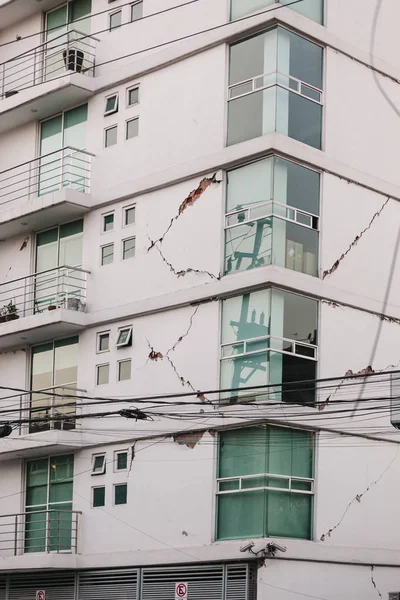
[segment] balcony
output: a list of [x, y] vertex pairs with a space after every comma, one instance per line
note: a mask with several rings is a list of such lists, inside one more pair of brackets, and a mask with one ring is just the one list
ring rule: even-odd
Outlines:
[[93, 155], [86, 151], [70, 147], [64, 148], [0, 172], [0, 239], [6, 239], [21, 234], [52, 226], [61, 222], [78, 218], [91, 208], [90, 186], [91, 166]]
[[51, 509], [53, 510], [31, 510], [24, 513], [0, 515], [0, 557], [4, 558], [31, 553], [59, 553], [76, 554], [78, 550], [78, 532], [80, 511]]
[[73, 29], [5, 62], [0, 65], [0, 133], [37, 119], [43, 119], [72, 105], [85, 101], [94, 91], [91, 79], [94, 75], [97, 38]]
[[79, 332], [85, 325], [86, 293], [87, 276], [89, 272], [78, 267], [62, 266], [17, 279], [5, 282], [0, 285], [0, 349], [15, 347], [38, 343], [57, 337], [72, 335]]

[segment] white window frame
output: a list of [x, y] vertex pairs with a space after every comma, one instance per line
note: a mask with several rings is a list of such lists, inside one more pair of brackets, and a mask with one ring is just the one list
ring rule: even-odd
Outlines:
[[[97, 386], [104, 385], [108, 385], [110, 382], [110, 364], [108, 361], [107, 363], [103, 363], [99, 364], [96, 365], [95, 384]], [[109, 370], [108, 371], [108, 381], [104, 383], [98, 383], [99, 368], [104, 366], [108, 366]]]
[[[115, 483], [113, 486], [113, 505], [116, 506], [126, 506], [128, 503], [128, 497], [127, 491], [128, 493], [128, 487], [127, 482], [122, 482], [118, 483]], [[126, 488], [126, 502], [123, 504], [116, 504], [115, 500], [116, 496], [116, 487], [119, 486], [125, 486]]]
[[102, 509], [105, 505], [106, 504], [105, 497], [104, 498], [104, 504], [101, 506], [94, 506], [94, 490], [97, 489], [104, 489], [105, 493], [106, 491], [106, 486], [104, 485], [101, 485], [97, 486], [92, 486], [91, 503], [91, 508], [98, 509]]
[[120, 365], [123, 363], [129, 362], [131, 367], [132, 365], [132, 359], [130, 358], [126, 358], [117, 361], [117, 380], [118, 384], [120, 382], [130, 381], [131, 379], [132, 372], [130, 368], [130, 375], [129, 379], [120, 379]]
[[[120, 348], [127, 347], [130, 343], [132, 339], [133, 333], [133, 327], [132, 325], [129, 325], [118, 328], [118, 330], [117, 339], [115, 344], [116, 348]], [[129, 330], [129, 333], [127, 338], [123, 343], [119, 342], [119, 339], [122, 333], [127, 330]]]
[[133, 6], [137, 5], [142, 4], [142, 14], [143, 12], [143, 0], [135, 0], [137, 1], [133, 2], [129, 5], [130, 13], [129, 17], [130, 19], [130, 23], [135, 22], [142, 19], [143, 17], [143, 13], [142, 16], [138, 19], [132, 19]]
[[[131, 108], [129, 107], [137, 106], [140, 102], [140, 85], [138, 84], [131, 86], [126, 90], [126, 108]], [[129, 101], [129, 95], [131, 91], [135, 90], [136, 88], [138, 91], [138, 98], [137, 102], [131, 103]]]
[[[108, 31], [111, 32], [115, 30], [120, 28], [122, 25], [122, 9], [120, 8], [109, 13], [108, 16]], [[118, 25], [114, 27], [111, 27], [111, 20], [112, 16], [117, 14], [120, 13], [121, 17], [121, 23]]]
[[[104, 234], [108, 234], [114, 231], [115, 219], [115, 210], [104, 213], [101, 216], [101, 233]], [[114, 219], [113, 220], [113, 228], [110, 230], [105, 230], [105, 217], [112, 215], [113, 215]]]
[[[122, 239], [121, 242], [121, 257], [122, 261], [128, 260], [132, 259], [136, 257], [136, 236], [130, 236], [130, 237]], [[129, 241], [131, 240], [135, 240], [135, 248], [134, 255], [126, 258], [124, 256], [124, 243]]]
[[[130, 204], [132, 205], [125, 206], [123, 207], [122, 214], [122, 226], [123, 228], [127, 227], [131, 227], [135, 225], [136, 223], [136, 204]], [[126, 223], [126, 214], [129, 209], [134, 209], [135, 215], [135, 221], [132, 223]]]
[[[106, 473], [106, 453], [98, 453], [92, 455], [92, 464], [91, 475], [93, 476], [102, 475]], [[103, 462], [101, 470], [95, 471], [95, 462], [97, 457], [101, 457], [103, 458]], [[100, 487], [102, 486], [97, 486]]]
[[[129, 456], [129, 449], [121, 449], [123, 450], [118, 450], [114, 452], [114, 472], [118, 473], [122, 472], [126, 472], [128, 470]], [[121, 454], [126, 454], [127, 456], [127, 467], [123, 469], [119, 469], [117, 468], [118, 462], [118, 455]]]
[[[119, 94], [118, 92], [114, 92], [114, 93], [107, 96], [106, 95], [105, 101], [105, 105], [104, 116], [106, 116], [117, 113], [119, 109]], [[115, 104], [113, 108], [108, 110], [107, 109], [107, 105], [108, 101], [113, 98], [115, 98]]]
[[[100, 250], [101, 248], [100, 257], [100, 265], [101, 267], [110, 265], [114, 263], [115, 253], [115, 246], [114, 242], [109, 242], [111, 243], [101, 245]], [[112, 262], [108, 263], [103, 263], [103, 249], [111, 246], [113, 247], [113, 258]]]
[[110, 342], [110, 330], [106, 330], [98, 332], [97, 331], [96, 338], [96, 353], [99, 354], [105, 353], [110, 351], [110, 343], [108, 348], [109, 349], [103, 350], [100, 349], [100, 340], [101, 336], [108, 335], [109, 341]]
[[[130, 118], [125, 121], [125, 141], [128, 141], [135, 138], [135, 137], [139, 137], [139, 116], [135, 116], [135, 117]], [[138, 131], [137, 135], [133, 136], [128, 138], [128, 124], [134, 121], [138, 121]]]
[[[114, 124], [107, 127], [104, 130], [104, 139], [103, 141], [104, 149], [110, 148], [118, 144], [118, 124]], [[107, 139], [107, 132], [111, 130], [116, 128], [117, 132], [117, 141], [114, 143], [110, 145], [106, 145]]]

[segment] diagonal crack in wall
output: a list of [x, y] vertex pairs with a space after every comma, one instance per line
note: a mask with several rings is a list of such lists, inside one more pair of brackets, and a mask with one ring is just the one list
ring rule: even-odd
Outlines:
[[191, 268], [189, 268], [177, 271], [170, 262], [166, 259], [158, 245], [155, 245], [156, 248], [160, 256], [163, 261], [178, 278], [190, 273], [204, 274], [209, 276], [211, 278], [216, 280], [220, 280], [221, 274], [215, 275], [208, 271]]
[[335, 262], [330, 269], [323, 271], [322, 278], [324, 280], [326, 276], [330, 275], [336, 271], [340, 264], [349, 253], [352, 249], [359, 241], [363, 236], [371, 227], [376, 219], [379, 217], [391, 198], [387, 197], [385, 201], [382, 205], [379, 210], [374, 213], [368, 224], [354, 239], [351, 243], [348, 248]]
[[332, 532], [338, 528], [341, 524], [345, 518], [352, 505], [356, 502], [360, 503], [362, 498], [371, 488], [379, 483], [384, 476], [390, 469], [397, 458], [400, 450], [400, 446], [398, 446], [395, 456], [391, 459], [389, 463], [382, 472], [377, 479], [371, 482], [367, 487], [361, 494], [357, 494], [348, 504], [346, 508], [338, 522], [331, 528], [325, 533], [320, 536], [320, 541], [325, 541], [326, 537], [331, 537]]
[[380, 598], [384, 598], [383, 597], [377, 586], [375, 581], [374, 578], [373, 574], [374, 570], [374, 565], [371, 565], [371, 583], [372, 583], [374, 588], [378, 594]]

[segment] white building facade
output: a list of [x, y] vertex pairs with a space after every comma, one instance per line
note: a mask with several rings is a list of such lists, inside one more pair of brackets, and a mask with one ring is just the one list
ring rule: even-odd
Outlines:
[[396, 62], [400, 8], [395, 0], [302, 0], [273, 3], [269, 0], [66, 0], [0, 0], [0, 437], [0, 584], [0, 600], [191, 600], [398, 599], [400, 591], [399, 422], [396, 400], [400, 365], [399, 236], [400, 70]]

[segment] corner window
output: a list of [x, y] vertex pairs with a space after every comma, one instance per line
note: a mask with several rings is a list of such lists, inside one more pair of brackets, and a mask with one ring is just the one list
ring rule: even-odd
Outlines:
[[113, 230], [114, 228], [114, 213], [110, 213], [102, 216], [102, 229], [103, 233], [105, 233]]
[[115, 113], [118, 112], [119, 97], [117, 93], [111, 95], [106, 98], [105, 109], [104, 116], [110, 115]]
[[122, 12], [123, 11], [119, 10], [110, 14], [109, 15], [109, 31], [111, 31], [117, 28], [121, 27], [122, 21]]
[[131, 22], [141, 19], [143, 15], [143, 1], [139, 1], [131, 5]]
[[101, 247], [101, 264], [102, 266], [113, 263], [114, 255], [114, 244], [108, 244]]
[[114, 504], [117, 505], [123, 505], [127, 503], [127, 485], [126, 483], [124, 484], [119, 484], [114, 486]]
[[[279, 4], [283, 6], [288, 5], [293, 10], [320, 24], [323, 24], [323, 0], [302, 0], [294, 4], [292, 0], [279, 0]], [[231, 0], [231, 20], [238, 19], [254, 12], [261, 11], [267, 7], [275, 3], [275, 0]]]
[[126, 327], [120, 328], [118, 331], [118, 335], [116, 345], [117, 348], [123, 347], [131, 345], [132, 333], [133, 328], [132, 326], [128, 326]]
[[123, 381], [130, 380], [131, 378], [131, 359], [126, 359], [128, 360], [123, 360], [118, 362], [118, 381]]
[[104, 136], [104, 144], [105, 148], [107, 148], [117, 144], [117, 125], [112, 126], [112, 127], [105, 129]]
[[96, 475], [103, 474], [106, 472], [106, 455], [104, 454], [99, 454], [97, 455], [93, 455], [92, 460], [92, 475]]
[[97, 353], [100, 353], [109, 351], [110, 337], [110, 333], [111, 332], [108, 331], [104, 332], [99, 332], [97, 335]]
[[92, 488], [92, 505], [94, 508], [97, 507], [101, 507], [105, 506], [105, 487], [103, 486], [101, 487], [96, 487]]
[[258, 427], [252, 427], [223, 432], [219, 436], [219, 445], [217, 491], [217, 524], [216, 539], [221, 540], [260, 537], [284, 537], [302, 539], [312, 539], [312, 529], [314, 486], [314, 435], [310, 432], [300, 430], [263, 425]]
[[225, 274], [252, 269], [261, 266], [273, 264], [318, 277], [319, 215], [320, 174], [296, 163], [272, 156], [228, 172], [225, 223]]
[[134, 206], [124, 207], [123, 212], [123, 227], [135, 224], [135, 206], [133, 205]]
[[127, 470], [128, 462], [128, 452], [126, 451], [116, 451], [115, 454], [114, 463], [115, 467], [115, 471], [123, 471]]
[[[315, 380], [317, 373], [317, 320], [318, 304], [316, 300], [274, 288], [249, 293], [224, 300], [222, 304], [221, 353], [221, 389], [233, 390], [221, 394], [221, 401], [231, 403], [251, 401], [278, 401], [312, 405], [315, 399], [315, 387], [310, 381]], [[264, 392], [259, 389], [251, 389], [251, 386], [260, 386], [269, 384], [275, 385]]]
[[127, 107], [129, 107], [135, 105], [139, 103], [139, 88], [137, 85], [136, 87], [130, 88], [127, 91]]
[[107, 363], [108, 364], [97, 365], [96, 368], [96, 385], [101, 385], [108, 384], [109, 382], [109, 364]]
[[128, 140], [134, 137], [137, 137], [139, 132], [139, 118], [137, 117], [135, 118], [127, 121], [126, 124], [126, 140]]
[[323, 95], [322, 82], [323, 48], [314, 43], [281, 27], [278, 27], [232, 45], [230, 51], [228, 98], [228, 125], [227, 146], [274, 132], [278, 132], [316, 148], [321, 148], [322, 114]]
[[133, 258], [135, 255], [135, 237], [131, 237], [133, 238], [126, 239], [122, 241], [122, 256], [123, 260], [130, 259], [128, 258]]

